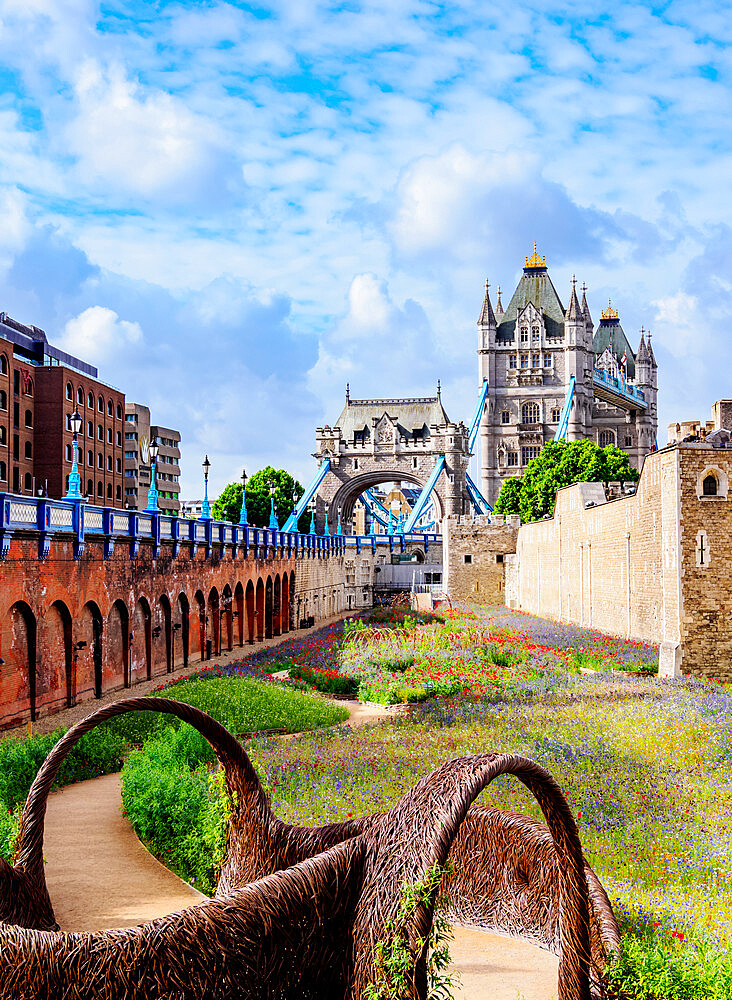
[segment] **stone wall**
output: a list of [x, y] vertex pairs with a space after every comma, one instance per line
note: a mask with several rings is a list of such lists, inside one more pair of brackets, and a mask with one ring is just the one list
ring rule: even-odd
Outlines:
[[[612, 634], [659, 644], [662, 675], [695, 674], [732, 680], [732, 581], [726, 564], [732, 532], [732, 510], [727, 497], [732, 472], [732, 451], [701, 444], [686, 444], [652, 454], [646, 460], [636, 494], [607, 502], [602, 484], [580, 484], [558, 491], [554, 517], [520, 527], [515, 558], [508, 560], [507, 603], [540, 616], [572, 622]], [[712, 474], [718, 487], [716, 496], [703, 496], [704, 480]]]
[[510, 517], [507, 524], [501, 515], [484, 515], [476, 517], [450, 516], [443, 520], [443, 535], [444, 589], [453, 600], [466, 600], [485, 605], [505, 603], [504, 588], [504, 561], [507, 554], [515, 551], [519, 522], [517, 517]]

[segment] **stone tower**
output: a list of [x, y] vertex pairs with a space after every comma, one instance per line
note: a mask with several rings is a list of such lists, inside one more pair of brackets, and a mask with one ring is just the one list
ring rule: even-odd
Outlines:
[[610, 305], [595, 333], [584, 286], [580, 303], [573, 277], [566, 310], [549, 276], [544, 255], [538, 255], [535, 243], [533, 255], [526, 258], [522, 276], [504, 312], [499, 286], [495, 312], [492, 305], [487, 284], [478, 324], [479, 379], [488, 381], [486, 404], [480, 425], [479, 448], [481, 490], [492, 504], [506, 478], [522, 476], [526, 465], [555, 436], [572, 375], [575, 380], [575, 393], [566, 433], [566, 440], [590, 439], [603, 446], [612, 443], [628, 451], [633, 465], [640, 468], [644, 457], [656, 447], [657, 413], [657, 366], [651, 349], [641, 334], [638, 362]]

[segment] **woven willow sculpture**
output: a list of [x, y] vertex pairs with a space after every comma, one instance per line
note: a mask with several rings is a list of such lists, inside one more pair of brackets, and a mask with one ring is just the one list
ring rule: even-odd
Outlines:
[[[0, 865], [0, 999], [27, 1000], [47, 997], [202, 1000], [218, 998], [325, 998], [359, 1000], [376, 977], [375, 946], [393, 928], [404, 886], [423, 882], [432, 865], [455, 861], [455, 873], [445, 881], [456, 919], [529, 939], [560, 953], [559, 1000], [583, 1000], [602, 993], [601, 970], [618, 942], [618, 929], [605, 893], [584, 861], [574, 820], [559, 787], [545, 770], [527, 758], [504, 754], [481, 754], [455, 759], [423, 779], [388, 813], [315, 829], [285, 825], [273, 815], [252, 764], [239, 742], [213, 719], [193, 707], [162, 698], [134, 698], [111, 704], [77, 724], [60, 740], [38, 772], [23, 810], [14, 866]], [[62, 760], [82, 735], [106, 719], [134, 710], [167, 712], [193, 725], [208, 739], [223, 767], [234, 805], [223, 868], [215, 898], [136, 927], [93, 933], [58, 933], [43, 871], [43, 829], [47, 797]], [[471, 806], [479, 792], [499, 774], [514, 774], [532, 791], [541, 806], [547, 826], [514, 814]], [[427, 961], [416, 944], [430, 932], [434, 905], [418, 905], [404, 930], [416, 961], [409, 997], [424, 1000], [427, 989]]]

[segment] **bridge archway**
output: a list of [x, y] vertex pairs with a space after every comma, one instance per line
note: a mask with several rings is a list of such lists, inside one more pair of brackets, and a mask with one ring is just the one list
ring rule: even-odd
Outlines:
[[129, 639], [129, 614], [126, 604], [119, 598], [114, 603], [108, 614], [107, 623], [106, 655], [108, 668], [113, 676], [118, 677], [121, 673], [124, 687], [128, 688], [130, 684]]
[[260, 576], [257, 581], [256, 590], [256, 607], [254, 612], [257, 624], [256, 631], [256, 635], [257, 641], [261, 641], [264, 637], [265, 617], [265, 587]]
[[11, 666], [16, 674], [25, 682], [29, 696], [31, 721], [35, 721], [37, 717], [37, 627], [36, 618], [28, 604], [23, 601], [18, 601], [10, 608], [11, 640]]
[[266, 581], [265, 592], [264, 623], [264, 637], [268, 639], [273, 637], [273, 608], [274, 604], [273, 595], [273, 582], [271, 576], [268, 576]]
[[[345, 529], [352, 522], [355, 503], [364, 492], [377, 486], [392, 482], [406, 483], [417, 487], [421, 492], [427, 480], [419, 477], [410, 471], [393, 467], [365, 472], [354, 476], [340, 486], [333, 496], [329, 512], [329, 523], [333, 531], [337, 523], [339, 506], [342, 511], [342, 521]], [[441, 521], [444, 515], [444, 504], [436, 485], [431, 494], [431, 499], [435, 507], [435, 520]], [[448, 472], [443, 472], [440, 479], [446, 476]]]
[[68, 607], [62, 600], [56, 600], [41, 617], [44, 635], [42, 641], [42, 659], [47, 658], [51, 675], [40, 683], [46, 690], [36, 691], [36, 706], [37, 712], [45, 704], [50, 711], [64, 707], [71, 707], [73, 695], [72, 620]]
[[244, 645], [245, 614], [244, 591], [241, 582], [237, 582], [234, 593], [235, 610], [238, 624], [237, 629], [237, 643], [240, 647]]
[[256, 608], [255, 607], [255, 591], [253, 582], [249, 580], [246, 587], [245, 597], [247, 628], [247, 640], [248, 644], [253, 644], [255, 640]]
[[230, 585], [227, 583], [224, 587], [222, 593], [222, 606], [220, 611], [221, 627], [221, 640], [220, 644], [222, 648], [225, 640], [227, 652], [233, 650], [233, 599]]
[[[189, 604], [188, 599], [185, 593], [181, 592], [177, 600], [182, 648], [182, 657], [184, 669], [188, 667], [190, 635], [189, 628]], [[173, 641], [173, 666], [175, 670], [175, 663], [174, 640]]]
[[282, 613], [281, 596], [281, 581], [280, 576], [278, 573], [275, 577], [273, 587], [273, 634], [278, 637], [281, 633], [281, 617]]

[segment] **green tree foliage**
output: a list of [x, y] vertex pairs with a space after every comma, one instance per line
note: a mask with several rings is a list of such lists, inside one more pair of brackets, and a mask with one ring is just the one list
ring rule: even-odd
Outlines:
[[[283, 469], [275, 470], [272, 466], [268, 466], [253, 475], [247, 482], [246, 497], [248, 524], [259, 527], [265, 527], [269, 524], [270, 514], [270, 487], [275, 486], [275, 507], [280, 527], [284, 524], [293, 509], [293, 489], [298, 500], [304, 492], [302, 485]], [[242, 482], [234, 482], [228, 484], [212, 506], [212, 518], [237, 522], [240, 516], [242, 500]], [[306, 512], [300, 519], [298, 526], [300, 531], [307, 531], [309, 526], [309, 516]]]
[[519, 513], [523, 523], [539, 519], [547, 514], [553, 514], [557, 489], [579, 482], [637, 482], [639, 473], [630, 466], [628, 455], [613, 444], [601, 449], [592, 442], [587, 440], [569, 442], [563, 441], [546, 443], [539, 456], [528, 463], [523, 480], [511, 479], [505, 480], [494, 508], [497, 513]]
[[522, 480], [519, 478], [509, 478], [503, 483], [494, 507], [494, 512], [499, 514], [510, 515], [518, 515], [520, 512], [520, 499], [522, 487]]

